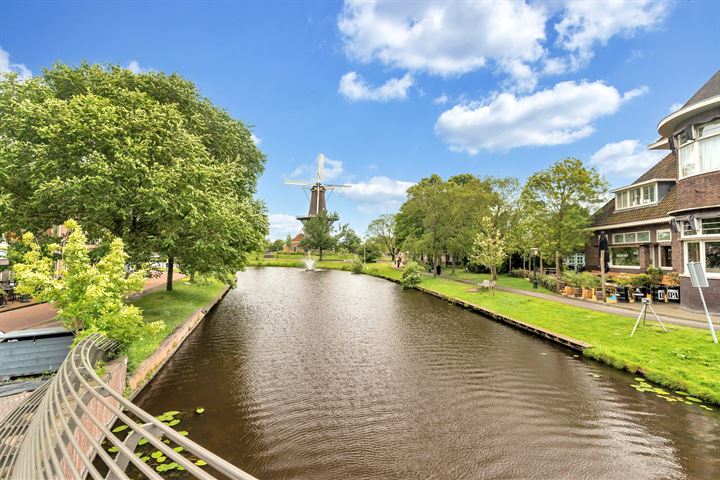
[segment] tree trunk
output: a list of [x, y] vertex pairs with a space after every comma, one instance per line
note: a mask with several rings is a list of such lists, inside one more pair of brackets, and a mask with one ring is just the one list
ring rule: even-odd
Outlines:
[[168, 257], [167, 268], [166, 291], [172, 291], [173, 289], [173, 283], [174, 261], [174, 257]]
[[496, 281], [497, 279], [497, 267], [494, 265], [492, 265], [491, 268], [491, 280]]
[[319, 261], [322, 261], [323, 251], [323, 249], [321, 248], [319, 248]]
[[537, 273], [542, 274], [543, 272], [543, 259], [540, 255], [539, 260], [539, 272]]
[[555, 260], [556, 274], [556, 278], [560, 278], [561, 274], [561, 259], [560, 252], [556, 250]]

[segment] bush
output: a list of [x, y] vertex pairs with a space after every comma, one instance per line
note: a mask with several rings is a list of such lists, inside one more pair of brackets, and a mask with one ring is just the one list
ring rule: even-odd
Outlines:
[[675, 271], [671, 271], [667, 276], [668, 276], [668, 282], [670, 286], [679, 286], [680, 284], [680, 278], [679, 272]]
[[364, 273], [365, 267], [365, 266], [361, 259], [357, 256], [356, 256], [353, 261], [352, 263], [351, 270], [353, 273], [359, 274]]
[[589, 272], [583, 272], [578, 275], [581, 286], [585, 288], [599, 288], [601, 284], [600, 278]]
[[513, 269], [507, 274], [512, 277], [523, 278], [527, 278], [530, 272], [528, 270], [520, 269]]
[[538, 283], [544, 288], [553, 292], [557, 292], [558, 288], [558, 282], [556, 277], [551, 275], [538, 275]]
[[401, 278], [401, 282], [404, 288], [414, 288], [421, 283], [423, 274], [425, 269], [416, 262], [412, 261], [407, 263], [403, 270]]
[[650, 284], [650, 276], [646, 274], [639, 274], [635, 275], [632, 275], [632, 277], [631, 284], [636, 287], [643, 286], [649, 286]]
[[563, 280], [566, 285], [577, 288], [581, 288], [581, 280], [580, 275], [572, 271], [567, 271], [562, 274]]
[[646, 270], [646, 274], [649, 278], [651, 284], [658, 285], [662, 283], [663, 276], [663, 272], [660, 268], [649, 266]]

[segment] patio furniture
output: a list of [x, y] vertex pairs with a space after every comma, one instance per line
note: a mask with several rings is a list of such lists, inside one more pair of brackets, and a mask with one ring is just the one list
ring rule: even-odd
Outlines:
[[496, 281], [484, 280], [483, 282], [478, 285], [481, 289], [486, 289], [494, 295]]

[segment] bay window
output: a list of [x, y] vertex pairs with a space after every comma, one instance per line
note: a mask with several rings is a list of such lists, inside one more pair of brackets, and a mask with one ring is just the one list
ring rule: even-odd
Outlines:
[[720, 170], [720, 119], [692, 128], [698, 133], [698, 138], [694, 140], [689, 139], [683, 132], [675, 138], [678, 146], [677, 151], [679, 161], [681, 178], [682, 177], [718, 170]]

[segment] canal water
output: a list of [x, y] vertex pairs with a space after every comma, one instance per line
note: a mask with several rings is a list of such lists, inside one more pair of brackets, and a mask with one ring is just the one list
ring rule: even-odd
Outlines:
[[[720, 415], [692, 405], [673, 403], [630, 387], [634, 377], [577, 356], [573, 352], [422, 293], [376, 278], [336, 271], [306, 272], [298, 269], [264, 268], [239, 273], [238, 283], [136, 400], [141, 407], [157, 415], [169, 410], [182, 411], [180, 428], [188, 431], [191, 438], [261, 479], [478, 479], [482, 478], [643, 479], [720, 479]], [[206, 410], [202, 415], [191, 413], [199, 406]]]

